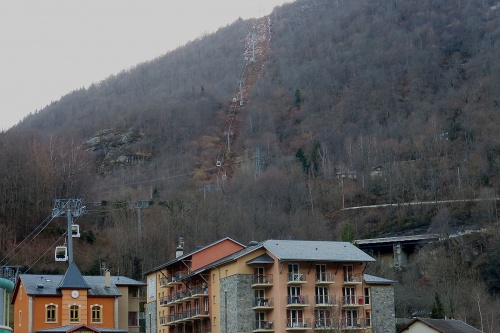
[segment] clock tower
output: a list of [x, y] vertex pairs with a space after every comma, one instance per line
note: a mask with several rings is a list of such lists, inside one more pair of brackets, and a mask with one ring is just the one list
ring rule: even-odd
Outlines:
[[87, 310], [88, 312], [87, 296], [88, 290], [92, 288], [87, 284], [74, 262], [70, 262], [69, 266], [58, 288], [62, 295], [61, 316], [62, 325], [72, 325], [87, 324]]

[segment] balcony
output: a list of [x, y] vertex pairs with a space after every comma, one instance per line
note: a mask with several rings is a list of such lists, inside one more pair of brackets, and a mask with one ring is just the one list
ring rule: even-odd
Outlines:
[[259, 298], [255, 298], [254, 303], [253, 310], [265, 311], [270, 310], [274, 308], [274, 300], [271, 296], [271, 298], [263, 297], [257, 297]]
[[170, 314], [167, 316], [166, 317], [166, 322], [167, 324], [171, 324], [175, 322], [176, 320], [176, 314], [174, 313], [175, 314]]
[[344, 319], [342, 323], [342, 329], [345, 330], [355, 330], [357, 329], [362, 330], [372, 326], [366, 326], [366, 324], [365, 320], [357, 318], [353, 318], [351, 319]]
[[314, 330], [319, 330], [338, 331], [340, 326], [340, 323], [338, 319], [325, 318], [321, 319], [320, 320], [319, 318], [315, 320]]
[[162, 278], [160, 278], [160, 287], [167, 287], [169, 280], [168, 282], [168, 278], [164, 277]]
[[327, 285], [335, 283], [334, 278], [334, 273], [328, 272], [330, 273], [324, 272], [320, 273], [317, 273], [316, 276], [316, 285]]
[[166, 307], [169, 302], [169, 297], [161, 297], [160, 300], [160, 306], [164, 307], [165, 305]]
[[291, 296], [287, 296], [286, 298], [287, 304], [287, 308], [304, 308], [309, 306], [309, 304], [308, 295], [293, 295]]
[[352, 275], [344, 275], [343, 284], [346, 285], [352, 285], [361, 284], [362, 282], [362, 278], [360, 274], [354, 274]]
[[251, 287], [254, 288], [265, 288], [272, 287], [273, 283], [273, 276], [272, 274], [268, 274], [266, 275], [254, 275], [252, 278], [252, 283]]
[[178, 285], [182, 283], [181, 281], [182, 279], [186, 274], [184, 272], [180, 271], [176, 272], [170, 276], [168, 278], [167, 286]]
[[319, 295], [315, 296], [315, 306], [318, 307], [328, 307], [337, 305], [337, 301], [335, 297], [336, 296], [326, 295]]
[[254, 325], [254, 329], [253, 332], [274, 332], [274, 323], [273, 321], [265, 320], [257, 320]]
[[307, 282], [306, 279], [306, 275], [303, 273], [288, 273], [288, 277], [287, 284], [289, 285], [300, 284], [304, 284]]
[[161, 325], [159, 326], [163, 326], [167, 325], [167, 317], [165, 316], [160, 316], [159, 320], [160, 318], [159, 324]]
[[344, 296], [342, 305], [345, 307], [354, 307], [363, 306], [364, 304], [364, 297], [362, 296], [357, 296], [352, 295], [348, 296]]
[[195, 299], [203, 296], [207, 296], [208, 294], [208, 289], [207, 287], [197, 286], [196, 287], [192, 289], [189, 291], [190, 295], [189, 298], [191, 299]]
[[194, 320], [195, 319], [198, 319], [209, 318], [209, 309], [201, 308], [195, 308], [192, 316]]
[[186, 321], [191, 320], [195, 310], [191, 309], [179, 313], [179, 315], [177, 319], [178, 322], [182, 322]]
[[310, 318], [294, 319], [290, 318], [286, 320], [286, 330], [289, 331], [299, 331], [304, 330], [311, 329]]

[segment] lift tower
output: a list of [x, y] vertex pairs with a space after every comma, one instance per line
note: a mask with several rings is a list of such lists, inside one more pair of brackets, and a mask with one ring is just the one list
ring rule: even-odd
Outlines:
[[73, 260], [73, 250], [72, 233], [73, 217], [77, 217], [82, 216], [85, 210], [85, 206], [83, 206], [83, 199], [54, 199], [54, 207], [52, 213], [53, 218], [66, 215], [67, 221], [67, 231], [68, 255], [68, 262], [70, 265]]

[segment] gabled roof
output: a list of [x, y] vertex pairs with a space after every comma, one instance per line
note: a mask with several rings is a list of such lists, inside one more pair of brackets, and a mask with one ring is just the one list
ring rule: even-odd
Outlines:
[[265, 248], [280, 260], [287, 261], [295, 260], [306, 261], [355, 262], [372, 262], [376, 260], [349, 242], [323, 241], [280, 240], [268, 240], [262, 243]]
[[420, 322], [434, 329], [440, 333], [482, 333], [481, 331], [459, 320], [449, 319], [442, 319], [420, 318], [415, 318], [399, 331], [399, 333], [403, 333], [409, 330], [410, 327], [416, 322]]
[[246, 264], [265, 264], [274, 263], [274, 259], [266, 253], [259, 256], [246, 262]]
[[146, 275], [152, 272], [160, 270], [165, 268], [177, 262], [181, 262], [181, 261], [186, 259], [197, 253], [213, 246], [226, 240], [229, 240], [243, 247], [245, 247], [244, 245], [234, 240], [229, 237], [225, 237], [225, 238], [219, 240], [208, 245], [199, 248], [192, 252], [183, 255], [179, 257], [169, 261], [163, 264], [144, 272], [143, 275]]
[[[48, 296], [61, 295], [60, 289], [59, 285], [62, 283], [63, 275], [43, 275], [21, 274], [16, 285], [16, 289], [18, 289], [17, 284], [22, 283], [28, 295]], [[146, 283], [121, 276], [110, 276], [110, 286], [106, 287], [105, 276], [83, 276], [83, 278], [88, 287], [88, 296], [108, 296], [117, 297], [122, 296], [121, 292], [118, 290], [118, 286], [146, 286]]]
[[[370, 262], [376, 260], [349, 242], [321, 241], [274, 240], [268, 240], [243, 249], [198, 269], [190, 273], [184, 278], [188, 278], [207, 270], [237, 259], [256, 250], [264, 248], [280, 260], [321, 261], [356, 262]], [[274, 259], [268, 254], [264, 254], [245, 262], [252, 265], [258, 261], [266, 261], [260, 263], [274, 263]], [[385, 279], [379, 278], [378, 283], [390, 283]]]
[[59, 285], [58, 289], [88, 289], [92, 288], [86, 283], [78, 268], [74, 262], [71, 262], [68, 268]]

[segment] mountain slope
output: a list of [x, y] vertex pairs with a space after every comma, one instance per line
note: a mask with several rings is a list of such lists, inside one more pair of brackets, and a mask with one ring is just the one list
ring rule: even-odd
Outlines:
[[[499, 10], [493, 1], [444, 2], [394, 1], [297, 1], [274, 10], [269, 17], [270, 37], [267, 55], [244, 98], [244, 107], [237, 115], [238, 132], [227, 160], [231, 178], [221, 190], [213, 191], [203, 185], [213, 183], [218, 174], [217, 160], [226, 156], [228, 120], [248, 51], [248, 35], [259, 20], [238, 21], [147, 63], [143, 63], [92, 86], [69, 93], [0, 136], [2, 159], [0, 190], [2, 194], [0, 224], [5, 231], [0, 240], [2, 254], [16, 244], [50, 213], [53, 198], [61, 197], [83, 197], [90, 212], [81, 221], [96, 237], [94, 256], [83, 259], [88, 267], [97, 257], [113, 261], [124, 270], [131, 270], [131, 256], [148, 268], [169, 256], [179, 234], [193, 247], [227, 236], [244, 241], [269, 238], [338, 239], [350, 220], [358, 239], [368, 235], [421, 232], [434, 228], [443, 214], [448, 216], [448, 229], [488, 223], [496, 218], [496, 203], [488, 202], [337, 213], [343, 207], [383, 203], [496, 197], [500, 183], [500, 140], [496, 132], [500, 120], [497, 115], [500, 68], [498, 60]], [[131, 230], [137, 230], [136, 212], [127, 208], [127, 201], [151, 199], [152, 205], [142, 212], [145, 245], [132, 251], [127, 246], [141, 241]], [[41, 248], [54, 242], [52, 238], [45, 241]]]

